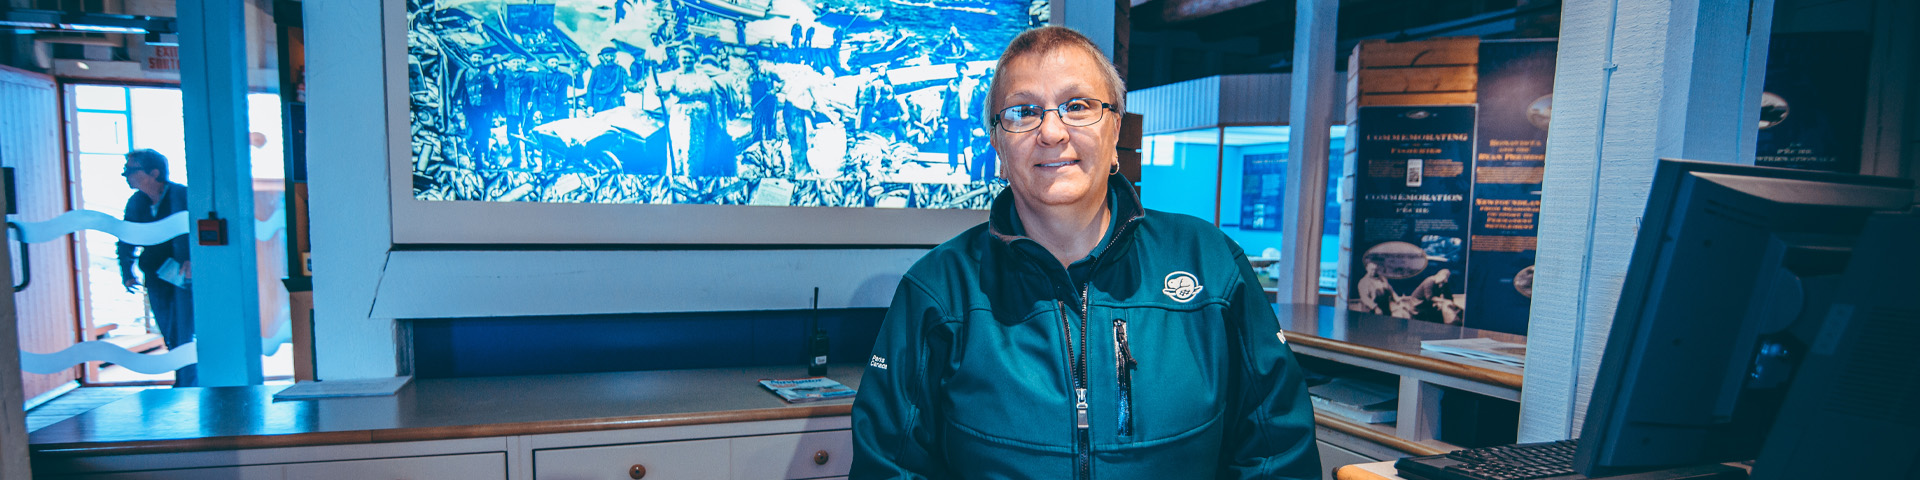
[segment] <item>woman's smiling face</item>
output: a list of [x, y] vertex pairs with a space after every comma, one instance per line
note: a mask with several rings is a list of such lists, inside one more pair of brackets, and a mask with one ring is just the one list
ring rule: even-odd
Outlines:
[[[1000, 171], [1019, 200], [1033, 206], [1046, 205], [1057, 206], [1099, 202], [1104, 198], [1110, 169], [1117, 160], [1115, 152], [1121, 123], [1113, 112], [1102, 112], [1103, 117], [1098, 123], [1081, 127], [1066, 126], [1056, 110], [1042, 113], [1040, 127], [1025, 132], [1011, 133], [995, 128], [991, 139], [1001, 159]], [[1074, 98], [1088, 98], [1114, 103], [1102, 74], [1102, 60], [1079, 48], [1064, 47], [1016, 57], [1003, 65], [998, 74], [1003, 85], [994, 98], [995, 114], [1009, 106], [1031, 104], [1043, 109], [1053, 109]]]

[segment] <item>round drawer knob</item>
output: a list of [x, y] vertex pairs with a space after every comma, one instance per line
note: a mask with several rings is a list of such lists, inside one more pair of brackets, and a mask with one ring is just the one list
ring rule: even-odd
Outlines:
[[633, 479], [638, 480], [646, 476], [647, 471], [644, 465], [636, 464], [631, 466], [629, 472], [629, 476]]
[[813, 462], [817, 465], [824, 465], [828, 463], [830, 459], [830, 456], [828, 452], [824, 450], [820, 450], [815, 453], [813, 457]]

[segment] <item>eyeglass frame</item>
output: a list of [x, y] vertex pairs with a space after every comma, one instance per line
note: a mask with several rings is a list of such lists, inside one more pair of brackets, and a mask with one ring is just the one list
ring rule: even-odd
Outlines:
[[[1003, 124], [1001, 120], [1005, 112], [1013, 108], [1024, 106], [1038, 107], [1038, 104], [1027, 104], [1011, 105], [997, 110], [989, 117], [989, 125], [1008, 133], [1023, 133], [1037, 130], [1044, 122], [1047, 112], [1053, 112], [1060, 118], [1063, 125], [1075, 127], [1086, 127], [1095, 125], [1104, 120], [1105, 112], [1110, 111], [1119, 113], [1118, 107], [1106, 101], [1090, 97], [1074, 97], [1050, 109], [1040, 109], [1038, 122], [1032, 128], [1017, 131], [1011, 130]], [[1091, 100], [1099, 102], [1101, 115], [1093, 121], [1079, 126], [1068, 123], [1061, 108], [1078, 100]]]

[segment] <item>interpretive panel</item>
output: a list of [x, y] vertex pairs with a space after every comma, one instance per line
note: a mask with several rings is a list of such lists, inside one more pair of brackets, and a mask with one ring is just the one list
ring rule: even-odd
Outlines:
[[1243, 171], [1241, 197], [1240, 228], [1246, 230], [1283, 231], [1285, 195], [1285, 181], [1288, 152], [1282, 151], [1275, 153], [1247, 154], [1243, 156]]
[[1870, 42], [1863, 32], [1823, 32], [1773, 35], [1769, 49], [1755, 160], [1755, 165], [1847, 173], [1859, 173], [1866, 104], [1866, 83]]
[[1456, 324], [1463, 320], [1471, 199], [1475, 106], [1404, 106], [1360, 107], [1355, 129], [1357, 140], [1353, 188], [1352, 242], [1348, 309], [1427, 321]]
[[1469, 255], [1467, 310], [1474, 313], [1464, 321], [1470, 327], [1526, 335], [1530, 309], [1547, 134], [1552, 112], [1552, 97], [1557, 41], [1490, 41], [1480, 43], [1477, 86], [1479, 105], [1477, 126], [1472, 220]]
[[999, 48], [1021, 31], [1049, 21], [1046, 0], [562, 0], [546, 4], [513, 0], [411, 0], [407, 17], [413, 199], [433, 201], [673, 204], [983, 209], [1001, 187], [980, 111]]

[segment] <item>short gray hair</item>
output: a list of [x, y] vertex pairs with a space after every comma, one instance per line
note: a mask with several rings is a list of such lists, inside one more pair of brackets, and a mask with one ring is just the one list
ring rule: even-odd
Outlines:
[[139, 149], [131, 151], [126, 155], [126, 159], [139, 170], [158, 172], [154, 175], [157, 180], [163, 182], [169, 181], [169, 171], [168, 159], [162, 154], [152, 149]]
[[[997, 61], [989, 89], [989, 98], [983, 105], [982, 119], [989, 123], [1001, 107], [997, 105], [1003, 88], [1001, 80], [1004, 67], [1013, 60], [1022, 56], [1043, 54], [1066, 48], [1079, 48], [1098, 61], [1102, 67], [1100, 73], [1107, 84], [1109, 98], [1103, 100], [1114, 105], [1118, 111], [1115, 116], [1125, 113], [1125, 88], [1124, 81], [1113, 64], [1093, 41], [1084, 35], [1068, 27], [1054, 25], [1027, 30], [1018, 35], [1010, 42]], [[990, 123], [987, 130], [990, 135], [995, 133]]]

